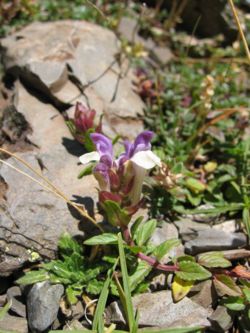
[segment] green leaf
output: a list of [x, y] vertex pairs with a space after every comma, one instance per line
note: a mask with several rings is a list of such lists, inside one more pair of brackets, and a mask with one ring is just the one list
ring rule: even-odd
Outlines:
[[108, 221], [111, 225], [116, 226], [121, 226], [119, 225], [127, 226], [131, 219], [131, 218], [124, 209], [122, 209], [118, 203], [110, 200], [106, 200], [103, 204], [103, 207], [107, 216]]
[[11, 300], [5, 304], [1, 309], [0, 307], [0, 321], [2, 321], [7, 313], [11, 307], [12, 306], [12, 302]]
[[190, 178], [192, 177], [188, 178], [187, 178], [185, 182], [186, 187], [189, 188], [192, 192], [196, 194], [201, 193], [205, 191], [206, 187], [202, 182], [194, 178]]
[[190, 281], [203, 280], [207, 279], [211, 277], [211, 273], [204, 268], [198, 264], [194, 262], [188, 261], [182, 261], [178, 263], [179, 267], [179, 271], [178, 272], [177, 270], [175, 274], [180, 278], [186, 281]]
[[152, 219], [145, 223], [137, 229], [136, 236], [135, 234], [137, 244], [138, 246], [142, 246], [147, 243], [147, 242], [155, 231], [157, 225], [157, 221], [154, 219]]
[[131, 292], [130, 287], [129, 276], [128, 276], [126, 260], [123, 246], [123, 242], [121, 234], [119, 232], [118, 237], [118, 242], [119, 254], [121, 269], [122, 274], [123, 286], [125, 297], [125, 301], [126, 307], [124, 310], [126, 314], [130, 332], [133, 330], [134, 322], [134, 312], [132, 302]]
[[77, 297], [81, 295], [82, 291], [83, 290], [77, 290], [70, 286], [68, 288], [67, 286], [65, 293], [66, 291], [66, 296], [69, 303], [72, 304], [76, 304], [78, 300], [78, 298]]
[[216, 267], [220, 267], [224, 268], [229, 267], [231, 266], [231, 262], [229, 260], [225, 259], [223, 253], [219, 252], [208, 252], [198, 256], [198, 263], [203, 266], [210, 268]]
[[243, 292], [246, 299], [250, 304], [250, 289], [248, 288], [243, 288]]
[[184, 166], [182, 162], [178, 162], [178, 164], [177, 162], [171, 170], [171, 172], [175, 174], [179, 174], [183, 172]]
[[91, 128], [87, 130], [88, 131], [84, 133], [84, 145], [88, 152], [96, 151], [95, 150], [95, 146], [90, 136], [90, 134], [94, 132], [95, 131], [94, 128]]
[[242, 210], [242, 209], [244, 206], [244, 204], [240, 203], [232, 203], [234, 204], [229, 204], [225, 206], [213, 208], [203, 209], [182, 209], [184, 208], [180, 206], [175, 210], [179, 213], [184, 214], [209, 214], [213, 215], [222, 214], [224, 213]]
[[103, 233], [103, 234], [95, 236], [92, 237], [85, 241], [84, 242], [85, 245], [102, 245], [113, 244], [117, 244], [118, 239], [116, 234], [108, 233]]
[[133, 292], [140, 282], [141, 283], [150, 272], [152, 270], [152, 266], [151, 266], [144, 261], [139, 261], [135, 271], [132, 275], [129, 276], [129, 281], [131, 292], [132, 290]]
[[94, 279], [89, 282], [88, 283], [86, 290], [89, 294], [95, 295], [99, 295], [101, 292], [104, 285], [104, 282], [103, 281], [99, 281], [95, 279]]
[[44, 270], [39, 270], [37, 271], [30, 271], [26, 273], [25, 274], [23, 277], [19, 278], [16, 282], [21, 285], [28, 285], [33, 284], [35, 283], [44, 281], [49, 279], [49, 274]]
[[134, 241], [135, 239], [134, 237], [136, 233], [138, 228], [141, 224], [144, 218], [145, 217], [142, 216], [138, 217], [132, 225], [131, 228], [131, 234]]
[[241, 297], [235, 297], [231, 296], [229, 297], [223, 301], [223, 304], [229, 309], [233, 311], [241, 311], [245, 309], [244, 299]]
[[225, 295], [232, 296], [240, 296], [242, 293], [240, 287], [236, 285], [235, 281], [230, 277], [226, 275], [222, 274], [218, 274], [220, 275], [216, 275], [213, 281], [216, 291], [218, 294], [221, 297]]
[[79, 179], [80, 179], [88, 175], [92, 174], [93, 169], [94, 165], [95, 164], [91, 164], [87, 166], [81, 170], [77, 177]]
[[180, 256], [174, 259], [176, 259], [175, 261], [179, 263], [183, 261], [188, 261], [195, 262], [195, 258], [189, 255], [182, 255], [184, 256]]
[[93, 321], [92, 328], [91, 332], [98, 330], [98, 332], [104, 332], [104, 324], [103, 315], [109, 293], [109, 289], [112, 278], [113, 273], [117, 265], [118, 261], [119, 260], [117, 260], [113, 267], [108, 271], [106, 279], [97, 304]]
[[70, 257], [74, 252], [78, 253], [78, 254], [82, 255], [83, 251], [82, 246], [75, 240], [74, 240], [70, 234], [65, 232], [61, 236], [58, 243], [58, 247], [61, 255], [65, 255]]
[[153, 254], [158, 260], [160, 260], [172, 249], [180, 244], [180, 240], [176, 239], [169, 239], [159, 245], [154, 249]]
[[243, 210], [242, 215], [242, 219], [244, 224], [245, 224], [248, 236], [249, 238], [250, 236], [250, 212], [248, 207], [245, 207]]

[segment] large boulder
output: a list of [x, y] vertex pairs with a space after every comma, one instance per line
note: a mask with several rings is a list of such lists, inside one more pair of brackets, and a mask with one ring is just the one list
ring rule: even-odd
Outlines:
[[62, 110], [67, 109], [78, 100], [97, 109], [98, 115], [104, 112], [104, 128], [107, 134], [113, 135], [117, 134], [132, 138], [142, 130], [142, 120], [138, 120], [138, 115], [142, 115], [143, 104], [139, 97], [133, 92], [133, 73], [129, 70], [127, 60], [120, 58], [120, 42], [112, 31], [84, 21], [57, 21], [59, 22], [34, 23], [6, 38], [1, 41], [2, 58], [5, 70], [15, 77], [19, 76], [33, 89], [42, 94], [42, 98], [47, 98], [54, 105]]
[[[96, 25], [84, 22], [61, 21], [50, 23], [35, 23], [1, 41], [2, 57], [6, 74], [11, 75], [14, 83], [13, 102], [8, 112], [14, 112], [22, 117], [26, 123], [25, 139], [28, 143], [28, 150], [16, 154], [45, 176], [71, 200], [85, 205], [91, 214], [95, 213], [97, 197], [97, 184], [93, 176], [86, 176], [82, 181], [76, 178], [82, 168], [77, 157], [84, 153], [83, 147], [72, 138], [64, 119], [73, 112], [75, 101], [80, 101], [96, 109], [98, 116], [104, 113], [103, 127], [106, 134], [113, 136], [117, 134], [133, 139], [142, 129], [142, 122], [138, 117], [143, 111], [143, 104], [132, 88], [133, 74], [121, 75], [122, 68], [117, 64], [116, 57], [119, 52], [119, 42], [112, 32]], [[0, 276], [9, 275], [22, 266], [28, 260], [39, 257], [51, 259], [55, 257], [58, 239], [65, 230], [75, 237], [84, 236], [84, 232], [92, 232], [95, 227], [86, 221], [82, 221], [74, 209], [70, 209], [66, 202], [6, 165], [0, 166]], [[31, 171], [25, 168], [12, 157], [6, 161], [33, 176]]]

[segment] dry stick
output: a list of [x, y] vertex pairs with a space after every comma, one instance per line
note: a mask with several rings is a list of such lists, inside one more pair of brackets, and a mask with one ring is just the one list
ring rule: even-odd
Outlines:
[[250, 53], [248, 45], [243, 31], [241, 25], [238, 15], [237, 11], [234, 5], [233, 0], [228, 0], [230, 4], [235, 20], [238, 27], [238, 29], [240, 33], [241, 38], [244, 46], [247, 57], [250, 63]]
[[15, 167], [9, 163], [1, 159], [0, 158], [0, 162], [4, 164], [37, 183], [46, 190], [54, 194], [65, 201], [70, 205], [76, 209], [80, 214], [82, 216], [86, 218], [94, 224], [99, 230], [103, 232], [103, 231], [102, 227], [98, 225], [96, 221], [89, 215], [85, 209], [81, 208], [66, 197], [64, 193], [59, 190], [45, 177], [28, 164], [28, 163], [21, 158], [10, 152], [0, 147], [0, 151], [10, 156], [11, 156], [20, 162], [33, 172], [38, 176], [44, 180], [50, 187], [47, 186], [25, 172]]

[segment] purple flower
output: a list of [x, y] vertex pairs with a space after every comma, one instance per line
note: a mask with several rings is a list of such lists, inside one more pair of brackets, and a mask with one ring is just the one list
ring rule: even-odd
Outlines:
[[[133, 143], [126, 141], [124, 142], [125, 152], [120, 155], [117, 160], [114, 160], [112, 143], [110, 139], [101, 134], [97, 133], [91, 134], [91, 138], [96, 147], [97, 151], [86, 154], [80, 157], [80, 161], [84, 164], [94, 161], [98, 162], [93, 171], [95, 176], [99, 183], [101, 190], [106, 191], [111, 191], [112, 179], [114, 177], [114, 173], [121, 178], [121, 183], [124, 183], [124, 181], [133, 179], [133, 185], [129, 194], [130, 199], [132, 204], [137, 204], [140, 199], [141, 191], [143, 182], [148, 170], [161, 163], [159, 158], [151, 151], [151, 146], [150, 142], [153, 136], [153, 132], [149, 131], [145, 131], [139, 134]], [[127, 174], [127, 172], [131, 172], [131, 167], [127, 167], [132, 164], [132, 176]], [[110, 177], [112, 173], [113, 177]]]

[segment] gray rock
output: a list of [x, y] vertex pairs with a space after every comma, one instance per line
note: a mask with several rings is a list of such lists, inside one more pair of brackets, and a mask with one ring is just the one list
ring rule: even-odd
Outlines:
[[73, 320], [65, 325], [63, 329], [67, 331], [78, 330], [85, 330], [83, 329], [87, 330], [86, 329], [81, 323], [81, 322], [75, 319], [73, 319]]
[[233, 220], [228, 220], [230, 221], [227, 221], [217, 224], [213, 226], [213, 229], [220, 231], [223, 231], [233, 233], [237, 231], [238, 227], [237, 221]]
[[[177, 229], [175, 225], [171, 223], [163, 222], [161, 227], [157, 227], [154, 233], [151, 238], [151, 242], [155, 245], [159, 245], [163, 242], [170, 239], [178, 239], [178, 233]], [[180, 245], [172, 249], [161, 261], [165, 263], [167, 263], [172, 257], [179, 256], [184, 254], [184, 248], [182, 244], [180, 244]]]
[[28, 293], [27, 298], [28, 322], [30, 328], [32, 332], [42, 332], [46, 330], [53, 322], [56, 319], [59, 308], [60, 299], [63, 294], [64, 290], [63, 286], [59, 284], [55, 285], [50, 285], [50, 283], [46, 281], [46, 282], [37, 283], [32, 287]]
[[[133, 302], [134, 308], [138, 309], [139, 313], [139, 326], [142, 327], [148, 326], [161, 328], [180, 327], [190, 327], [195, 325], [198, 326], [211, 326], [206, 318], [210, 315], [211, 311], [205, 309], [186, 297], [177, 303], [174, 303], [172, 299], [171, 291], [159, 291], [161, 292], [141, 294], [133, 297]], [[107, 319], [112, 323], [125, 324], [124, 316], [119, 302], [114, 302], [107, 308], [106, 315]]]
[[[4, 69], [15, 76], [21, 76], [26, 83], [34, 87], [53, 104], [61, 109], [67, 109], [78, 100], [95, 108], [99, 117], [104, 112], [103, 121], [107, 134], [112, 135], [119, 134], [131, 138], [135, 137], [143, 128], [142, 120], [139, 120], [138, 115], [143, 115], [143, 109], [144, 105], [140, 98], [133, 91], [133, 77], [132, 70], [125, 74], [127, 66], [121, 65], [117, 62], [116, 57], [120, 50], [120, 43], [113, 32], [92, 23], [81, 21], [69, 21], [64, 21], [41, 23], [34, 23], [1, 41]], [[98, 104], [92, 101], [101, 100]]]
[[[14, 271], [22, 266], [24, 262], [31, 259], [31, 253], [37, 252], [41, 257], [54, 258], [57, 247], [58, 238], [65, 230], [73, 235], [84, 235], [79, 229], [79, 216], [69, 209], [66, 202], [45, 190], [39, 185], [26, 178], [4, 164], [0, 169], [0, 173], [8, 187], [5, 196], [1, 201], [0, 220], [0, 249], [2, 253], [0, 264], [0, 275], [9, 275]], [[79, 164], [78, 158], [83, 152], [80, 146], [75, 142], [70, 134], [62, 116], [52, 105], [43, 103], [30, 94], [21, 84], [17, 82], [16, 87], [15, 105], [18, 111], [23, 115], [30, 125], [32, 132], [28, 137], [34, 147], [33, 151], [17, 154], [46, 177], [70, 199], [86, 198], [82, 201], [91, 209], [95, 203], [87, 198], [91, 197], [95, 202], [97, 199], [96, 182], [93, 176], [88, 176], [78, 181], [77, 176], [82, 168]], [[7, 162], [20, 168], [29, 174], [34, 176], [30, 171], [23, 167], [12, 158]]]
[[28, 324], [26, 318], [24, 318], [13, 316], [6, 314], [3, 319], [4, 320], [0, 320], [0, 332], [4, 331], [20, 333], [28, 333]]
[[205, 223], [199, 223], [192, 220], [188, 218], [182, 218], [181, 220], [177, 221], [174, 222], [174, 223], [178, 229], [180, 237], [185, 242], [195, 238], [197, 235], [199, 231], [210, 229], [209, 225], [208, 225]]
[[203, 307], [207, 309], [207, 308], [211, 308], [214, 302], [216, 297], [216, 293], [214, 291], [211, 280], [206, 280], [208, 281], [203, 281], [196, 284], [191, 290], [188, 296], [189, 296], [191, 300]]
[[18, 286], [14, 286], [10, 288], [9, 288], [7, 292], [7, 297], [8, 301], [11, 301], [11, 310], [16, 314], [22, 317], [26, 318], [26, 307], [24, 303], [20, 301], [20, 299], [22, 295], [20, 288]]
[[190, 254], [194, 255], [202, 252], [213, 251], [219, 251], [224, 250], [235, 249], [246, 246], [247, 242], [246, 234], [240, 233], [229, 233], [222, 231], [218, 232], [218, 230], [210, 229], [198, 232], [198, 236], [196, 238], [185, 243], [185, 251]]
[[233, 319], [231, 315], [229, 313], [226, 307], [221, 306], [219, 305], [209, 318], [210, 321], [212, 326], [210, 327], [211, 331], [221, 333], [225, 332], [231, 328], [233, 324]]
[[174, 56], [171, 50], [167, 47], [157, 46], [157, 45], [152, 38], [145, 39], [139, 35], [139, 31], [140, 25], [137, 24], [137, 20], [133, 18], [129, 17], [122, 17], [119, 24], [118, 31], [123, 38], [124, 38], [131, 43], [139, 44], [143, 45], [145, 49], [149, 51], [150, 55], [159, 63], [164, 65], [171, 61], [174, 57]]

